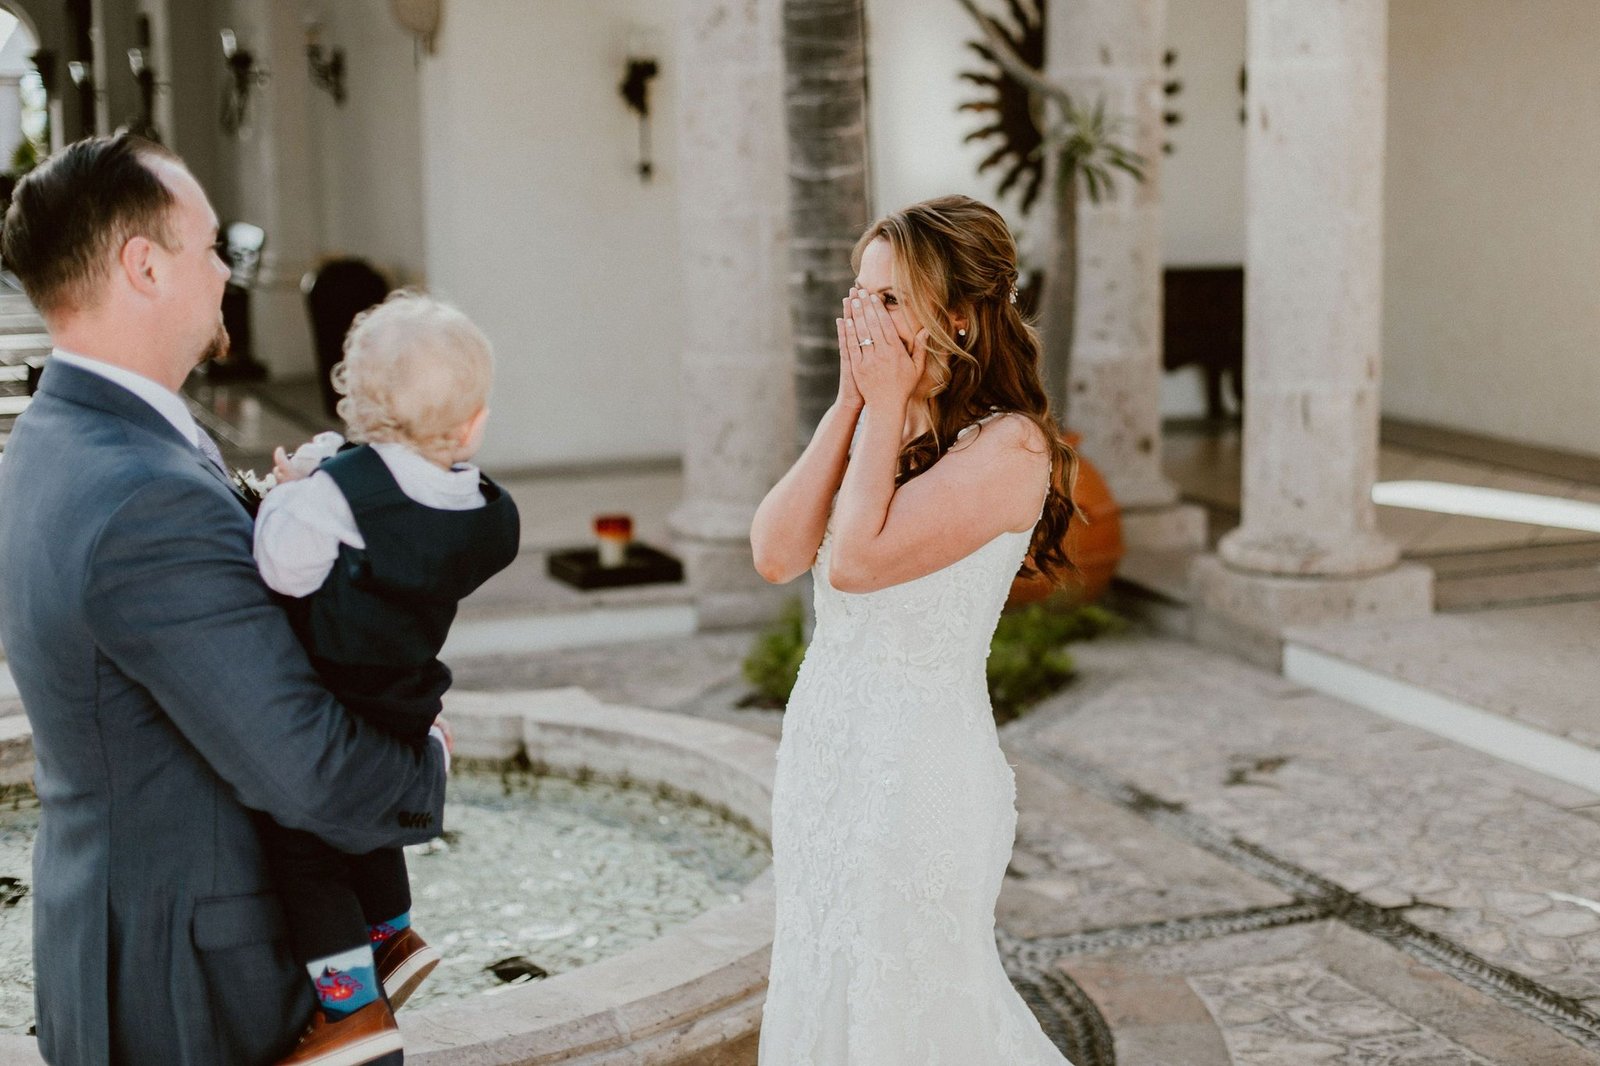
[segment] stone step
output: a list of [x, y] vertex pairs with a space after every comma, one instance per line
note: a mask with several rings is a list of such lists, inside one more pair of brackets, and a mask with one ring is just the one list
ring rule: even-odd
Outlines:
[[1406, 621], [1373, 621], [1298, 630], [1291, 633], [1284, 652], [1284, 674], [1292, 680], [1390, 718], [1416, 726], [1506, 761], [1592, 791], [1600, 791], [1600, 661], [1593, 649], [1593, 635], [1600, 624], [1600, 602], [1589, 601], [1434, 616]]
[[546, 572], [547, 551], [531, 549], [523, 551], [516, 561], [465, 601], [442, 654], [444, 660], [495, 657], [574, 647], [582, 647], [688, 635], [696, 630], [698, 621], [692, 595], [684, 583], [637, 586], [632, 588], [580, 591], [552, 578]]

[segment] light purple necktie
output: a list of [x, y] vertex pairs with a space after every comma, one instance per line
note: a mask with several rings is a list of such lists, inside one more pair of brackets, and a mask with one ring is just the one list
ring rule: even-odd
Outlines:
[[199, 451], [226, 477], [228, 473], [223, 457], [217, 444], [205, 429], [197, 425], [196, 429]]

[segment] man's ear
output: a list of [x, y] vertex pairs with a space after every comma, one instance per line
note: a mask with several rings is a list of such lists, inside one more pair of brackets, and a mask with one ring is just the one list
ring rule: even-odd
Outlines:
[[123, 276], [134, 290], [142, 295], [151, 296], [155, 295], [157, 285], [154, 242], [143, 236], [134, 236], [124, 243], [118, 255], [118, 264]]

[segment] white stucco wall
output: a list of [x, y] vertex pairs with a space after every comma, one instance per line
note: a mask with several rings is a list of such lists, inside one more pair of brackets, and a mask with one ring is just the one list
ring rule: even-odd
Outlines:
[[1594, 176], [1600, 172], [1600, 7], [1592, 0], [1542, 0], [1535, 4], [1508, 4], [1500, 0], [1394, 0], [1391, 15], [1384, 406], [1386, 413], [1483, 434], [1600, 455], [1600, 199]]
[[[695, 412], [680, 410], [678, 382], [681, 331], [673, 102], [672, 22], [677, 5], [651, 0], [458, 0], [448, 6], [437, 55], [423, 61], [421, 89], [427, 275], [432, 288], [458, 303], [481, 324], [498, 348], [498, 387], [483, 461], [499, 468], [680, 454], [683, 434], [696, 432]], [[651, 87], [656, 177], [644, 184], [636, 173], [639, 124], [618, 93], [631, 29], [654, 26], [663, 72]], [[743, 314], [744, 293], [719, 294], [730, 317]]]
[[[397, 284], [423, 281], [426, 263], [423, 217], [420, 69], [411, 37], [391, 18], [389, 0], [338, 0], [307, 8], [321, 20], [320, 43], [326, 54], [336, 47], [344, 50], [346, 101], [339, 106], [328, 92], [317, 88], [309, 97], [313, 121], [313, 152], [319, 172], [321, 222], [320, 247], [323, 254], [351, 254], [367, 258]], [[304, 64], [296, 76], [308, 76]]]
[[1168, 42], [1177, 59], [1169, 70], [1170, 79], [1181, 83], [1181, 90], [1169, 98], [1169, 109], [1181, 114], [1181, 121], [1167, 130], [1174, 151], [1163, 160], [1165, 261], [1172, 266], [1236, 265], [1243, 262], [1245, 209], [1244, 184], [1245, 131], [1237, 115], [1242, 104], [1238, 80], [1245, 53], [1245, 0], [1174, 0], [1168, 4]]
[[984, 97], [978, 87], [958, 80], [959, 70], [983, 70], [982, 61], [964, 43], [979, 37], [978, 28], [954, 0], [866, 0], [873, 214], [881, 214], [929, 197], [962, 192], [1001, 208], [1016, 231], [1039, 227], [1037, 206], [1027, 221], [1017, 211], [1015, 194], [1000, 202], [994, 192], [1004, 168], [997, 167], [981, 178], [976, 167], [998, 142], [962, 144], [964, 135], [989, 123], [983, 115], [956, 112], [961, 102]]

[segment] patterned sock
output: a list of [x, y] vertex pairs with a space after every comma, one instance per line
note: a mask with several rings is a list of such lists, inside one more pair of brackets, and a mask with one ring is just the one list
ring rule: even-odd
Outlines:
[[312, 979], [315, 992], [324, 1011], [333, 1019], [347, 1015], [376, 1000], [380, 993], [371, 946], [363, 946], [345, 952], [315, 960], [306, 965]]
[[403, 929], [410, 927], [411, 923], [410, 912], [406, 911], [394, 918], [368, 927], [369, 939], [371, 944], [375, 947], [386, 941]]

